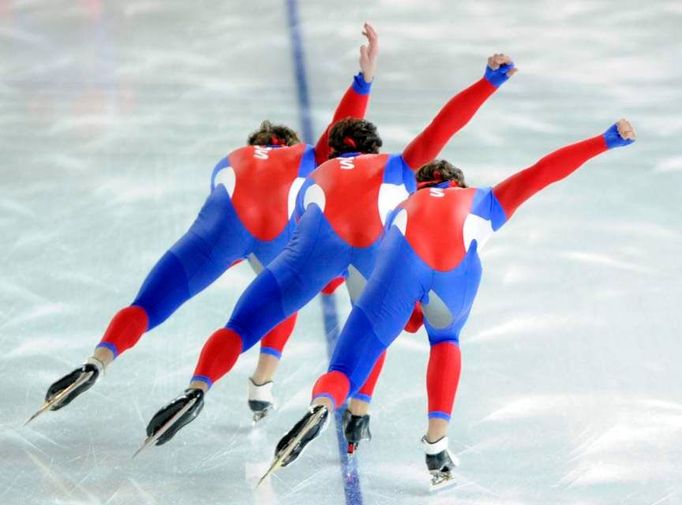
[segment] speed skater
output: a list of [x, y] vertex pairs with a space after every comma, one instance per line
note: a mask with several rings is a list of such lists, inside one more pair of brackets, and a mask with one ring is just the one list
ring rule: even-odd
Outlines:
[[[352, 303], [357, 301], [374, 267], [376, 255], [384, 235], [384, 217], [380, 211], [380, 202], [395, 199], [390, 208], [394, 207], [409, 193], [416, 189], [415, 170], [434, 159], [452, 136], [469, 122], [479, 108], [516, 70], [510, 58], [504, 55], [494, 55], [488, 59], [484, 76], [449, 100], [428, 126], [399, 154], [380, 154], [381, 140], [373, 123], [351, 118], [339, 122], [330, 131], [331, 158], [310, 174], [298, 195], [298, 226], [291, 240], [277, 258], [261, 272], [241, 296], [227, 325], [213, 333], [204, 346], [188, 390], [156, 413], [147, 426], [147, 437], [159, 436], [157, 445], [167, 442], [184, 426], [195, 418], [202, 408], [204, 393], [233, 367], [240, 355], [254, 345], [272, 328], [305, 305], [332, 279], [341, 274], [346, 275]], [[368, 403], [382, 361], [378, 355], [371, 361], [376, 370], [353, 394], [362, 393], [361, 401]], [[195, 406], [181, 416], [177, 416], [190, 402]], [[406, 192], [395, 191], [397, 187], [404, 187]]]
[[[247, 146], [237, 149], [219, 161], [213, 170], [209, 195], [191, 227], [158, 261], [147, 276], [132, 304], [115, 314], [93, 354], [83, 365], [49, 386], [41, 411], [61, 409], [92, 386], [113, 360], [135, 345], [145, 333], [160, 325], [184, 303], [206, 288], [234, 264], [246, 259], [257, 274], [282, 251], [293, 234], [296, 221], [292, 218], [298, 190], [315, 167], [328, 159], [330, 151], [328, 139], [331, 126], [339, 120], [350, 117], [364, 118], [376, 67], [378, 37], [373, 27], [365, 23], [363, 34], [369, 42], [360, 49], [360, 72], [341, 99], [331, 122], [314, 146], [301, 143], [295, 131], [288, 127], [264, 121], [258, 130], [249, 135]], [[257, 368], [249, 381], [249, 404], [257, 421], [272, 407], [272, 379], [284, 347], [293, 330], [296, 316], [295, 311], [271, 329], [263, 339]]]
[[463, 172], [446, 161], [435, 161], [422, 166], [417, 174], [418, 190], [396, 208], [387, 225], [387, 232], [374, 270], [363, 293], [355, 304], [341, 333], [327, 373], [321, 376], [314, 385], [310, 411], [277, 443], [274, 466], [285, 466], [295, 460], [304, 448], [323, 431], [330, 411], [342, 405], [364, 382], [371, 372], [375, 361], [394, 340], [409, 317], [415, 302], [422, 302], [424, 322], [430, 345], [430, 354], [427, 371], [428, 429], [422, 440], [427, 466], [432, 475], [432, 484], [437, 487], [452, 480], [455, 459], [448, 450], [447, 432], [461, 370], [460, 333], [468, 317], [480, 282], [481, 266], [478, 253], [492, 235], [508, 221], [520, 205], [547, 186], [567, 177], [590, 159], [610, 149], [631, 144], [636, 137], [631, 125], [625, 120], [620, 120], [604, 133], [557, 150], [491, 188], [469, 188], [465, 183]]

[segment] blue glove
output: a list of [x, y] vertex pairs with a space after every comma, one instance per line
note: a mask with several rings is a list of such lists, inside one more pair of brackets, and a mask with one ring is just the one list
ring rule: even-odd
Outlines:
[[484, 76], [487, 81], [497, 88], [509, 79], [507, 72], [514, 68], [514, 64], [512, 63], [510, 64], [502, 64], [498, 69], [494, 70], [487, 66], [486, 67]]
[[603, 135], [606, 143], [609, 149], [628, 145], [634, 142], [634, 140], [622, 138], [617, 129], [617, 124], [613, 124]]
[[372, 82], [365, 81], [364, 73], [360, 72], [354, 76], [352, 87], [358, 94], [365, 95], [369, 94], [371, 90]]

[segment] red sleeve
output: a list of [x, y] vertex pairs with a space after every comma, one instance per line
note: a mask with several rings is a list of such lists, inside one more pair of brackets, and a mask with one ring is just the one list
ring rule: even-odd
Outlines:
[[495, 186], [493, 192], [505, 212], [506, 219], [509, 219], [519, 206], [540, 190], [551, 184], [567, 177], [591, 158], [607, 150], [608, 148], [603, 135], [594, 137], [562, 148], [547, 155], [532, 166], [513, 175]]
[[449, 139], [469, 122], [481, 105], [498, 89], [482, 77], [480, 80], [451, 98], [433, 120], [403, 151], [403, 158], [414, 171], [436, 158]]
[[[329, 156], [330, 150], [328, 143], [328, 137], [329, 131], [335, 123], [344, 118], [351, 117], [362, 119], [365, 115], [369, 99], [369, 91], [362, 93], [357, 90], [357, 76], [356, 81], [346, 91], [338, 105], [334, 115], [331, 121], [318, 140], [315, 146], [315, 154], [316, 166], [327, 160]], [[370, 85], [366, 82], [365, 86]]]

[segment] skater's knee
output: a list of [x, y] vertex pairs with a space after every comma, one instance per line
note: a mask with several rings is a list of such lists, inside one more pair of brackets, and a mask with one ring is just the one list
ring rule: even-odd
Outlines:
[[145, 280], [132, 305], [142, 308], [148, 317], [148, 330], [150, 330], [163, 322], [181, 305], [190, 297], [186, 274], [181, 261], [169, 250], [154, 267]]
[[216, 188], [207, 199], [199, 214], [187, 232], [186, 237], [194, 237], [202, 240], [204, 246], [208, 247], [219, 242], [226, 232], [235, 227], [230, 225], [239, 220], [231, 203], [229, 196], [223, 188]]
[[262, 339], [264, 331], [259, 331], [259, 328], [255, 327], [251, 324], [248, 323], [248, 319], [245, 320], [239, 317], [235, 319], [233, 316], [223, 329], [227, 330], [237, 335], [240, 339], [242, 353], [247, 351]]
[[244, 340], [244, 350], [247, 350], [260, 340], [270, 331], [287, 318], [288, 314], [282, 309], [282, 292], [272, 273], [265, 269], [256, 279], [243, 294], [238, 302], [226, 327], [236, 331]]
[[450, 344], [454, 345], [459, 346], [459, 332], [451, 331], [439, 331], [437, 332], [428, 332], [429, 343], [431, 347], [433, 347], [442, 344]]

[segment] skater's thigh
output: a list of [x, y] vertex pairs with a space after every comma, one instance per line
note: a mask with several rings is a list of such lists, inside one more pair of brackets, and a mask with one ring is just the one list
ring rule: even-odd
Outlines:
[[219, 184], [209, 196], [196, 219], [184, 236], [173, 245], [171, 251], [181, 263], [187, 279], [188, 287], [191, 297], [203, 290], [220, 276], [236, 261], [246, 256], [253, 247], [254, 239], [242, 225], [223, 186]]
[[282, 290], [273, 275], [268, 269], [263, 269], [247, 287], [240, 297], [226, 326], [239, 334], [243, 342], [242, 351], [246, 351], [261, 339], [278, 324], [283, 321], [290, 315], [283, 310], [282, 301]]
[[409, 318], [416, 302], [423, 296], [425, 283], [430, 276], [430, 270], [422, 263], [417, 263], [413, 252], [400, 234], [386, 237], [390, 244], [378, 258], [376, 268], [370, 277], [364, 290], [355, 304], [341, 333], [329, 369], [341, 371], [349, 377], [352, 391], [356, 391], [367, 379], [376, 361], [381, 354], [399, 335]]
[[338, 339], [328, 370], [341, 372], [350, 380], [350, 394], [355, 393], [366, 381], [369, 376], [376, 361], [390, 344], [397, 334], [390, 338], [385, 334], [381, 339], [375, 333], [371, 324], [361, 309], [354, 307]]
[[180, 261], [172, 252], [167, 251], [148, 274], [132, 304], [144, 308], [149, 320], [148, 331], [157, 326], [167, 319], [175, 310], [191, 297], [185, 272]]
[[416, 255], [404, 238], [396, 229], [392, 229], [387, 236], [377, 259], [376, 265], [364, 289], [355, 304], [363, 313], [374, 330], [378, 338], [388, 344], [404, 327], [413, 311], [415, 303], [422, 298], [431, 278], [431, 271]]
[[320, 216], [311, 216], [306, 220], [307, 211], [295, 235], [280, 255], [266, 267], [246, 289], [240, 298], [227, 325], [239, 333], [244, 341], [244, 350], [249, 348], [282, 321], [297, 311], [315, 296], [328, 281], [340, 273], [347, 264], [348, 249], [337, 237], [329, 235], [319, 221]]
[[316, 206], [310, 206], [304, 214], [291, 240], [284, 249], [265, 269], [273, 275], [282, 291], [282, 307], [286, 313], [290, 314], [298, 310], [312, 299], [330, 280], [339, 275], [347, 268], [350, 261], [352, 248], [337, 235]]
[[296, 227], [291, 221], [284, 230], [273, 240], [265, 241], [259, 239], [255, 239], [249, 256], [249, 262], [254, 270], [258, 274], [266, 267], [283, 251], [293, 236]]
[[422, 302], [422, 309], [424, 317], [424, 325], [431, 345], [446, 342], [459, 343], [459, 335], [469, 316], [474, 298], [473, 296], [467, 296], [466, 290], [448, 297], [441, 291], [433, 290], [428, 293], [428, 303]]
[[422, 308], [425, 324], [430, 340], [434, 343], [445, 340], [458, 341], [459, 333], [469, 316], [480, 282], [480, 270], [476, 263], [472, 267], [466, 264], [455, 270], [447, 272], [436, 272], [433, 277], [431, 288], [422, 302]]

